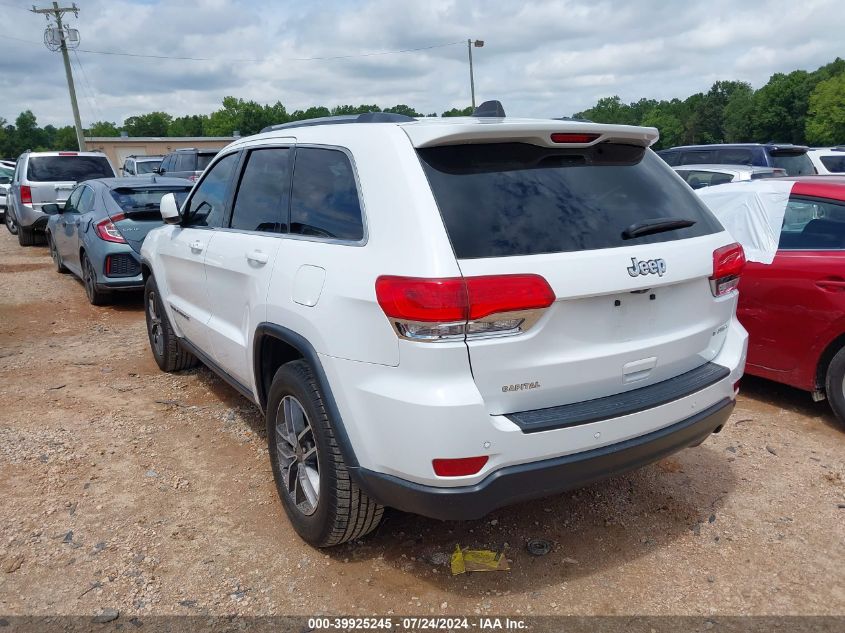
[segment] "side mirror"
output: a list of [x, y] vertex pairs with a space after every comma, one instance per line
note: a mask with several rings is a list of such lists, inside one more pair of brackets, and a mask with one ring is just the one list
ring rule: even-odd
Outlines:
[[42, 212], [48, 215], [56, 215], [62, 213], [62, 208], [57, 204], [53, 203], [49, 203], [42, 206]]
[[165, 170], [159, 167], [153, 170], [153, 173], [160, 175], [161, 175], [165, 174]]
[[0, 176], [0, 184], [10, 184], [11, 180], [11, 178], [7, 176]]
[[179, 224], [181, 217], [174, 193], [169, 193], [162, 196], [160, 203], [160, 212], [163, 219], [166, 224]]

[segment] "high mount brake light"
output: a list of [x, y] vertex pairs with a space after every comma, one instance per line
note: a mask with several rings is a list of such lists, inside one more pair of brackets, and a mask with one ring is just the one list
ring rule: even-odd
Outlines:
[[585, 144], [593, 142], [601, 136], [597, 133], [553, 133], [551, 136], [551, 141], [555, 143]]
[[380, 276], [375, 283], [378, 303], [394, 325], [400, 336], [413, 340], [432, 341], [461, 339], [465, 337], [497, 336], [517, 334], [527, 329], [539, 318], [541, 312], [555, 301], [555, 294], [542, 276], [531, 274], [441, 278], [419, 278], [392, 276]]
[[739, 283], [741, 273], [745, 266], [746, 262], [744, 251], [738, 242], [716, 249], [713, 254], [713, 273], [710, 279], [712, 294], [717, 297], [725, 295], [736, 289]]
[[116, 214], [110, 218], [107, 218], [99, 222], [95, 225], [95, 229], [98, 236], [105, 241], [116, 243], [126, 243], [126, 241], [122, 235], [113, 223], [125, 219], [125, 214]]

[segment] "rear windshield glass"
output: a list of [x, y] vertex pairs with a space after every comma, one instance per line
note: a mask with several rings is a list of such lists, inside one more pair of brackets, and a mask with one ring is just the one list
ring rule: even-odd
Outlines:
[[181, 207], [191, 187], [184, 187], [169, 189], [157, 188], [153, 189], [133, 188], [126, 188], [122, 187], [110, 191], [112, 197], [124, 212], [141, 211], [147, 211], [158, 212], [160, 206], [161, 198], [168, 193], [174, 193], [177, 202], [177, 206]]
[[55, 182], [68, 181], [79, 182], [91, 179], [114, 177], [114, 173], [107, 158], [103, 156], [43, 156], [41, 157], [31, 157], [28, 162], [27, 179], [36, 182]]
[[136, 170], [137, 174], [146, 174], [151, 173], [158, 168], [162, 161], [146, 161], [140, 162], [139, 160], [136, 164]]
[[781, 168], [785, 170], [789, 176], [810, 175], [817, 173], [809, 157], [806, 153], [779, 153], [771, 153], [772, 167]]
[[197, 155], [197, 164], [196, 171], [203, 171], [208, 165], [216, 155], [215, 153], [201, 153]]
[[[526, 255], [600, 249], [676, 240], [714, 233], [723, 230], [715, 218], [691, 190], [654, 153], [635, 146], [605, 143], [581, 150], [545, 148], [526, 144], [495, 144], [442, 146], [417, 150], [422, 162], [457, 257], [474, 258]], [[696, 221], [691, 227], [626, 239], [621, 234], [634, 224], [657, 218], [680, 218]]]
[[820, 159], [822, 163], [828, 171], [838, 173], [845, 172], [845, 156], [822, 156]]

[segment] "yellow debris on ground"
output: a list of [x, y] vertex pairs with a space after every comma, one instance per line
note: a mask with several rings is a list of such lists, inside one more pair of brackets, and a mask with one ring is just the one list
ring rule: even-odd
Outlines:
[[467, 572], [488, 571], [506, 571], [510, 569], [508, 561], [503, 552], [497, 552], [489, 550], [475, 550], [467, 548], [462, 549], [460, 545], [456, 545], [456, 549], [451, 558], [451, 571], [452, 575], [459, 575]]

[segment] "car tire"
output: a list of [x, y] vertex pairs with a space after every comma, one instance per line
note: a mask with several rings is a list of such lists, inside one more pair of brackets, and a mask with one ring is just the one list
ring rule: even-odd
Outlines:
[[55, 268], [58, 273], [65, 274], [69, 272], [68, 268], [63, 264], [63, 260], [54, 243], [51, 235], [48, 231], [46, 238], [51, 257], [54, 263]]
[[87, 255], [83, 252], [81, 256], [82, 279], [89, 302], [93, 305], [98, 306], [106, 305], [111, 303], [112, 297], [111, 293], [100, 289], [97, 283], [97, 278], [95, 270]]
[[5, 215], [4, 222], [8, 231], [13, 235], [18, 235], [18, 227], [17, 223], [10, 210], [8, 207]]
[[145, 314], [148, 336], [153, 356], [161, 370], [167, 372], [181, 371], [198, 365], [198, 359], [181, 345], [174, 331], [164, 310], [154, 278], [150, 276], [145, 284], [144, 293]]
[[266, 415], [268, 441], [271, 465], [278, 494], [293, 527], [303, 540], [316, 547], [330, 547], [364, 536], [379, 525], [385, 508], [367, 496], [351, 479], [335, 438], [334, 423], [325, 405], [322, 393], [309, 364], [302, 359], [284, 364], [275, 374], [269, 391]]
[[845, 347], [842, 347], [832, 359], [828, 367], [825, 379], [825, 389], [827, 398], [834, 413], [840, 423], [845, 424]]
[[32, 246], [35, 244], [35, 236], [34, 231], [30, 228], [25, 227], [18, 225], [17, 230], [17, 234], [19, 245], [23, 247]]

